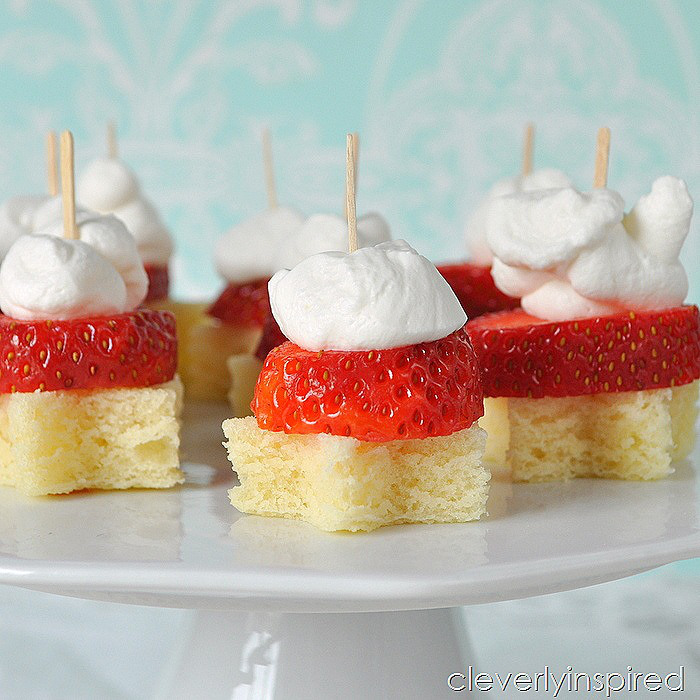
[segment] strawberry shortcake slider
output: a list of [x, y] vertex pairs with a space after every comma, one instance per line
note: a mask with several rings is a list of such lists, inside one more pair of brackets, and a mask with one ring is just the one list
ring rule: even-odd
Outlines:
[[76, 192], [78, 202], [90, 210], [105, 214], [112, 214], [122, 221], [135, 239], [138, 251], [149, 279], [146, 303], [158, 307], [169, 298], [169, 263], [174, 248], [171, 236], [154, 205], [143, 193], [135, 173], [120, 159], [116, 156], [97, 158], [88, 164], [77, 181]]
[[21, 236], [10, 249], [0, 268], [0, 307], [5, 315], [0, 318], [0, 482], [32, 495], [58, 494], [87, 488], [120, 489], [135, 487], [167, 488], [183, 481], [178, 459], [181, 388], [176, 373], [176, 341], [174, 317], [167, 312], [139, 308], [149, 284], [132, 236], [115, 216], [83, 215], [70, 238], [63, 238], [64, 226], [55, 223], [38, 233]]
[[274, 348], [267, 356], [255, 390], [252, 417], [229, 419], [223, 425], [229, 457], [241, 483], [230, 491], [231, 503], [243, 512], [305, 520], [324, 530], [371, 530], [387, 524], [457, 522], [478, 519], [485, 511], [490, 473], [481, 464], [486, 434], [475, 424], [483, 410], [479, 373], [472, 347], [463, 327], [467, 317], [455, 296], [433, 265], [402, 240], [346, 252], [322, 252], [274, 275], [269, 284], [272, 312], [288, 341]]
[[538, 481], [588, 476], [630, 479], [658, 479], [672, 472], [672, 461], [686, 456], [691, 448], [700, 373], [700, 342], [697, 307], [684, 304], [689, 282], [678, 256], [689, 229], [693, 205], [684, 182], [671, 176], [656, 179], [649, 194], [642, 197], [627, 215], [621, 195], [602, 186], [586, 194], [569, 187], [511, 194], [494, 201], [488, 224], [488, 243], [494, 254], [492, 273], [497, 285], [504, 293], [522, 298], [522, 309], [485, 316], [470, 322], [467, 327], [481, 364], [485, 397], [499, 397], [506, 407], [499, 421], [491, 421], [489, 430], [505, 441], [505, 459], [516, 481]]
[[193, 326], [186, 340], [185, 381], [189, 397], [197, 399], [225, 400], [232, 384], [226, 360], [233, 355], [241, 357], [236, 370], [243, 373], [250, 364], [255, 377], [260, 368], [253, 355], [261, 337], [263, 324], [269, 312], [267, 284], [271, 276], [279, 269], [275, 261], [280, 246], [303, 222], [302, 215], [290, 207], [274, 206], [232, 228], [216, 244], [214, 255], [216, 269], [226, 283], [220, 295]]

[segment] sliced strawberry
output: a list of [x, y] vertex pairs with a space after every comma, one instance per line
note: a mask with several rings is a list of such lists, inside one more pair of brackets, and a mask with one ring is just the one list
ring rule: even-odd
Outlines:
[[468, 317], [473, 318], [489, 313], [509, 309], [513, 309], [519, 307], [519, 300], [506, 295], [497, 288], [494, 282], [489, 268], [480, 266], [465, 262], [463, 263], [439, 265], [437, 268], [453, 290]]
[[144, 309], [134, 312], [110, 316], [62, 321], [23, 321], [4, 316], [0, 317], [0, 393], [47, 391], [70, 389], [93, 389], [123, 387], [144, 387], [169, 381], [175, 374], [177, 362], [177, 345], [174, 315], [169, 312]]
[[225, 322], [246, 326], [263, 326], [266, 317], [270, 312], [270, 308], [267, 285], [270, 278], [265, 278], [242, 284], [229, 284], [208, 310], [208, 314]]
[[548, 322], [528, 315], [520, 309], [484, 316], [469, 322], [466, 327], [480, 362], [485, 396], [528, 397], [556, 397], [651, 389], [682, 385], [700, 378], [700, 337], [698, 307], [683, 306], [657, 311], [632, 312], [560, 322]]
[[448, 435], [471, 426], [483, 413], [483, 400], [475, 354], [463, 328], [441, 340], [393, 349], [369, 351], [333, 351], [309, 352], [290, 342], [278, 346], [268, 355], [257, 383], [252, 407], [260, 428], [299, 434], [322, 433], [353, 437], [365, 441], [381, 442], [399, 439], [418, 439], [440, 435]]
[[168, 266], [154, 265], [145, 264], [144, 268], [147, 274], [149, 285], [145, 301], [152, 301], [166, 299], [169, 294], [169, 275]]
[[260, 360], [264, 361], [267, 356], [272, 349], [280, 345], [288, 340], [281, 330], [271, 311], [267, 316], [264, 323], [261, 339], [257, 348], [255, 354]]

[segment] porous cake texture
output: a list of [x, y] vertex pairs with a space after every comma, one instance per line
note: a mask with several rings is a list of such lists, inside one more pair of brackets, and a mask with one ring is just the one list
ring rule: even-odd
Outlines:
[[243, 417], [252, 415], [251, 403], [253, 399], [256, 383], [263, 364], [254, 354], [245, 353], [230, 356], [227, 360], [227, 365], [230, 377], [230, 388], [228, 394], [228, 399], [235, 417]]
[[508, 406], [508, 399], [504, 397], [484, 397], [484, 414], [478, 421], [479, 426], [486, 431], [487, 437], [484, 461], [490, 464], [505, 466], [509, 439]]
[[188, 397], [193, 399], [226, 401], [231, 384], [229, 372], [226, 362], [230, 356], [238, 354], [253, 354], [259, 342], [262, 332], [261, 328], [240, 326], [223, 322], [210, 316], [205, 316], [194, 324], [185, 340], [186, 348], [183, 354], [184, 363], [182, 368], [185, 374], [184, 379]]
[[185, 477], [179, 468], [179, 414], [182, 404], [182, 386], [177, 374], [174, 379], [164, 384], [148, 387], [4, 394], [0, 398], [0, 484], [13, 486], [29, 495], [59, 494], [84, 489], [167, 488], [183, 482]]
[[569, 479], [576, 477], [597, 477], [633, 480], [651, 480], [663, 478], [673, 472], [672, 461], [686, 457], [693, 445], [699, 381], [678, 387], [650, 390], [558, 398], [507, 398], [509, 441], [506, 461], [514, 480], [529, 482]]
[[254, 417], [225, 420], [223, 427], [229, 458], [241, 484], [229, 491], [232, 504], [242, 512], [266, 516], [278, 516], [303, 520], [323, 530], [369, 531], [390, 524], [463, 522], [477, 519], [485, 512], [490, 474], [482, 464], [485, 441], [485, 432], [476, 425], [448, 436], [385, 442], [363, 442], [352, 438], [325, 434], [311, 435], [288, 434], [260, 429]]

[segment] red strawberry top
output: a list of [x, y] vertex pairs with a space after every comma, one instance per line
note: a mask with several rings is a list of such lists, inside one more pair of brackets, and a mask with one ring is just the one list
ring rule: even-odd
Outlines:
[[269, 279], [268, 277], [240, 284], [229, 283], [226, 287], [208, 310], [208, 314], [227, 323], [249, 327], [262, 327], [266, 317], [270, 312], [270, 306], [267, 287]]
[[451, 434], [469, 427], [483, 414], [483, 400], [475, 354], [464, 328], [439, 340], [396, 348], [366, 351], [307, 351], [289, 341], [275, 347], [268, 355], [258, 380], [252, 407], [260, 428], [296, 434], [326, 433], [374, 442], [415, 439]]
[[145, 387], [169, 381], [175, 374], [177, 363], [177, 346], [174, 316], [169, 312], [143, 309], [137, 311], [107, 316], [69, 320], [18, 320], [0, 315], [0, 393], [85, 389], [89, 390], [122, 387]]
[[144, 264], [144, 268], [148, 278], [148, 289], [145, 300], [146, 302], [163, 300], [169, 297], [169, 271], [167, 265], [160, 265]]
[[469, 318], [475, 318], [484, 314], [509, 309], [513, 309], [519, 307], [519, 300], [506, 295], [496, 287], [489, 267], [464, 262], [436, 266], [438, 270], [448, 283], [459, 300], [465, 312]]
[[699, 315], [697, 306], [682, 306], [654, 311], [631, 311], [612, 315], [556, 322], [546, 321], [530, 316], [520, 309], [487, 315], [469, 322], [466, 327], [481, 365], [484, 396], [527, 397], [531, 398], [574, 396], [608, 392], [631, 391], [672, 387], [689, 383], [700, 378], [700, 340]]

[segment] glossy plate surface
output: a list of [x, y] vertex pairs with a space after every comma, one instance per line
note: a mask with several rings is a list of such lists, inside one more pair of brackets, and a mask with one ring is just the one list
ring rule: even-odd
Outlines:
[[514, 485], [496, 475], [492, 484], [488, 517], [476, 524], [392, 527], [361, 535], [323, 533], [304, 523], [240, 515], [229, 503], [226, 492], [234, 481], [222, 447], [220, 425], [225, 409], [202, 405], [188, 407], [183, 445], [188, 482], [183, 487], [167, 491], [96, 492], [33, 500], [0, 487], [0, 582], [66, 595], [146, 604], [229, 609], [321, 612], [419, 609], [495, 601], [579, 587], [618, 578], [681, 559], [700, 555], [700, 526], [697, 469], [700, 453], [697, 447], [691, 459], [678, 465], [672, 478], [653, 484], [590, 480], [538, 485]]

